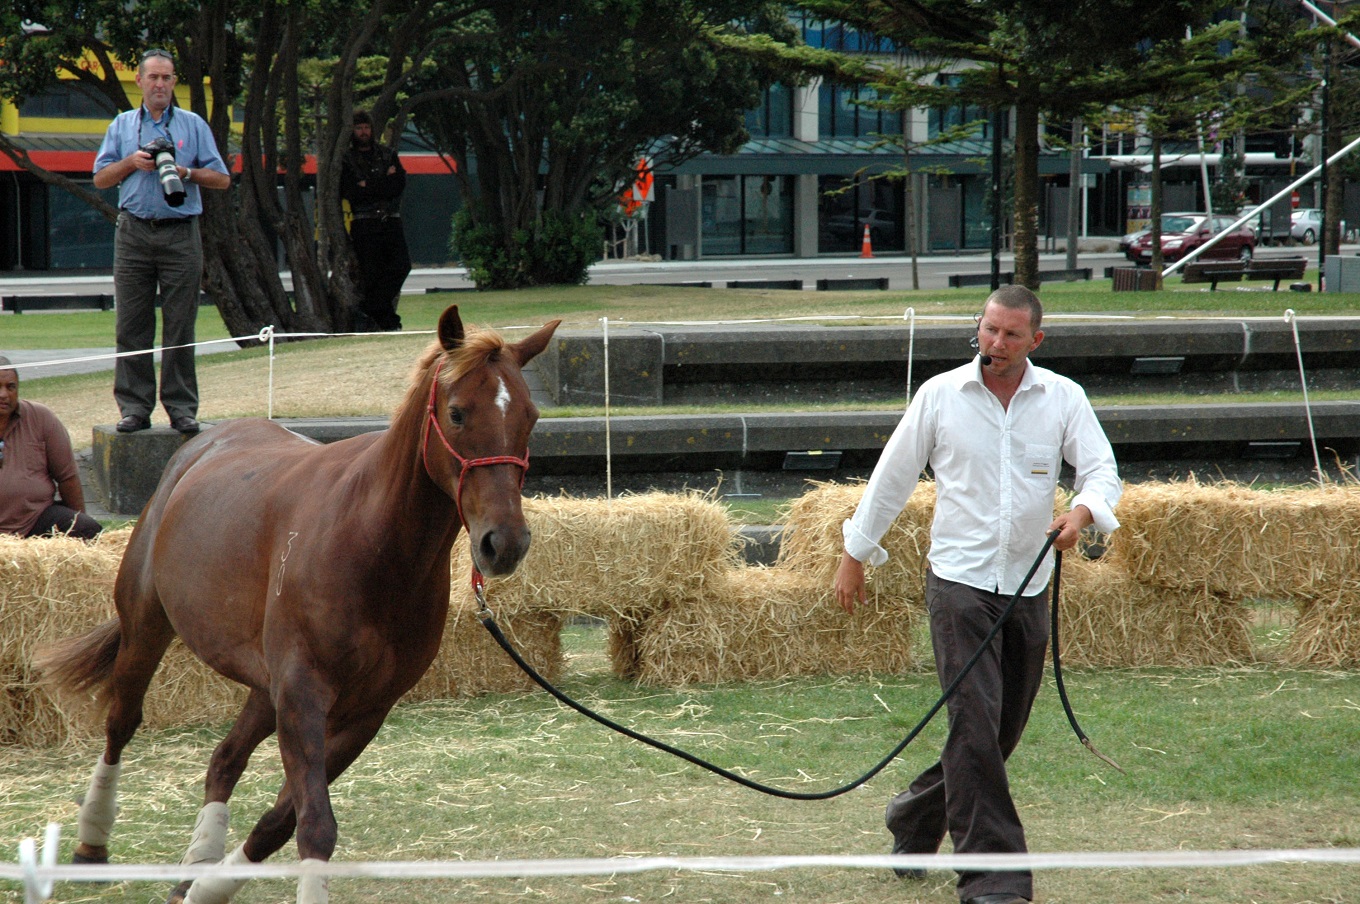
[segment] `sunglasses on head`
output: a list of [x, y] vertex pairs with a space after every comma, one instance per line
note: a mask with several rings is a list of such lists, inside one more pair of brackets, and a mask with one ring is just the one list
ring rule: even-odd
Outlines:
[[152, 48], [144, 52], [141, 57], [143, 62], [149, 59], [158, 57], [169, 60], [173, 65], [174, 59], [173, 55], [164, 49], [156, 48]]

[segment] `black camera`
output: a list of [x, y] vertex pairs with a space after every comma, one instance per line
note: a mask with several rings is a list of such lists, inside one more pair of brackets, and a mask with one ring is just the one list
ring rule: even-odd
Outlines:
[[163, 137], [158, 137], [142, 146], [139, 150], [148, 153], [154, 161], [167, 204], [172, 207], [179, 207], [184, 203], [186, 195], [185, 187], [178, 173], [173, 146], [170, 141]]

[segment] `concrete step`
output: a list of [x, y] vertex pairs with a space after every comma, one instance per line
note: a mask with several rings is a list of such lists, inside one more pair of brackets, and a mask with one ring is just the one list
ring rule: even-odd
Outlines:
[[[581, 492], [583, 487], [602, 489], [607, 479], [618, 479], [618, 489], [696, 487], [688, 475], [724, 472], [752, 485], [770, 487], [803, 482], [808, 478], [841, 479], [868, 475], [901, 415], [896, 411], [630, 416], [610, 418], [542, 418], [531, 438], [532, 465], [525, 489], [531, 492]], [[1096, 411], [1124, 470], [1137, 462], [1213, 461], [1229, 468], [1234, 460], [1293, 459], [1311, 466], [1310, 423], [1302, 403], [1099, 407]], [[97, 499], [111, 514], [137, 514], [150, 496], [165, 465], [185, 439], [165, 426], [123, 435], [109, 425], [94, 429], [91, 469]], [[1314, 402], [1311, 429], [1320, 446], [1349, 461], [1360, 452], [1360, 401]], [[279, 419], [279, 423], [299, 434], [327, 443], [387, 427], [384, 418]]]

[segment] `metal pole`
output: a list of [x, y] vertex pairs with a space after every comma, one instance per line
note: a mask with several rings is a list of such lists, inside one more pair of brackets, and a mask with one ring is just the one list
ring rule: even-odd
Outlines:
[[1278, 200], [1288, 195], [1295, 189], [1318, 175], [1324, 165], [1329, 165], [1345, 157], [1360, 144], [1360, 138], [1357, 138], [1327, 159], [1326, 163], [1316, 166], [1270, 198], [1241, 216], [1222, 232], [1166, 268], [1162, 273], [1163, 277], [1171, 274], [1199, 256], [1219, 241], [1228, 233], [1257, 216], [1262, 211]]
[[[1325, 282], [1325, 266], [1328, 231], [1327, 213], [1328, 167], [1324, 165], [1320, 174], [1319, 187], [1320, 195], [1317, 206], [1320, 212], [1318, 243], [1318, 290], [1322, 292]], [[1332, 42], [1328, 40], [1324, 61], [1324, 71], [1321, 85], [1320, 142], [1321, 156], [1326, 159], [1328, 146], [1329, 130], [1329, 89], [1332, 73]]]
[[996, 291], [1000, 286], [1000, 259], [1003, 204], [1002, 203], [1002, 150], [1001, 133], [1002, 111], [998, 109], [993, 114], [992, 178], [993, 192], [991, 236], [991, 290]]

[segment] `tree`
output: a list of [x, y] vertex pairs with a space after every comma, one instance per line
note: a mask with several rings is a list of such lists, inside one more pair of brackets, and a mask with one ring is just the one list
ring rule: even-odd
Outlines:
[[828, 19], [837, 19], [889, 39], [912, 52], [914, 59], [905, 65], [885, 61], [869, 80], [902, 109], [918, 106], [978, 106], [995, 110], [1012, 110], [1015, 121], [1015, 281], [1038, 289], [1038, 180], [1039, 130], [1042, 114], [1050, 112], [1065, 122], [1090, 110], [1144, 95], [1178, 73], [1150, 65], [1145, 48], [1183, 39], [1188, 27], [1201, 29], [1220, 5], [1209, 0], [1174, 0], [1150, 3], [1145, 0], [1082, 0], [1061, 4], [990, 0], [959, 4], [946, 0], [801, 0], [800, 5]]
[[[74, 8], [59, 0], [22, 0], [0, 19], [5, 27], [0, 43], [0, 95], [19, 101], [54, 86], [60, 72], [73, 76], [77, 89], [102, 97], [114, 112], [133, 107], [115, 71], [119, 60], [136, 60], [148, 45], [172, 49], [181, 83], [189, 87], [192, 110], [208, 120], [223, 156], [238, 163], [240, 176], [230, 193], [208, 193], [204, 200], [205, 285], [233, 335], [253, 337], [266, 325], [288, 331], [331, 331], [349, 328], [357, 300], [356, 269], [345, 235], [339, 200], [339, 168], [350, 137], [349, 123], [361, 60], [381, 52], [381, 74], [370, 95], [376, 122], [384, 125], [402, 103], [419, 103], [408, 91], [410, 77], [423, 63], [445, 29], [480, 8], [476, 0], [341, 3], [336, 0], [265, 0], [261, 3], [226, 0], [192, 3], [182, 0], [89, 0]], [[41, 171], [11, 142], [0, 136], [0, 150], [46, 181], [68, 190], [113, 218], [116, 212], [101, 198], [60, 175]], [[309, 141], [317, 156], [315, 221], [305, 204], [304, 165]], [[304, 96], [302, 76], [310, 59], [321, 58], [319, 86], [312, 96]], [[287, 294], [278, 271], [276, 242], [283, 247], [294, 290]], [[238, 141], [229, 115], [233, 104], [243, 112]], [[45, 24], [42, 30], [22, 30], [20, 19]]]
[[[455, 158], [467, 206], [457, 220], [455, 242], [480, 287], [503, 287], [584, 281], [587, 265], [600, 254], [600, 215], [617, 204], [618, 195], [634, 178], [636, 161], [645, 153], [660, 163], [678, 163], [703, 151], [732, 152], [744, 141], [743, 112], [757, 105], [761, 89], [798, 66], [788, 60], [788, 45], [796, 38], [780, 5], [760, 0], [681, 0], [663, 5], [633, 0], [496, 0], [452, 28], [429, 66], [412, 84], [430, 100], [419, 105], [408, 103], [414, 123], [435, 147]], [[766, 53], [748, 52], [741, 39], [762, 35]]]

